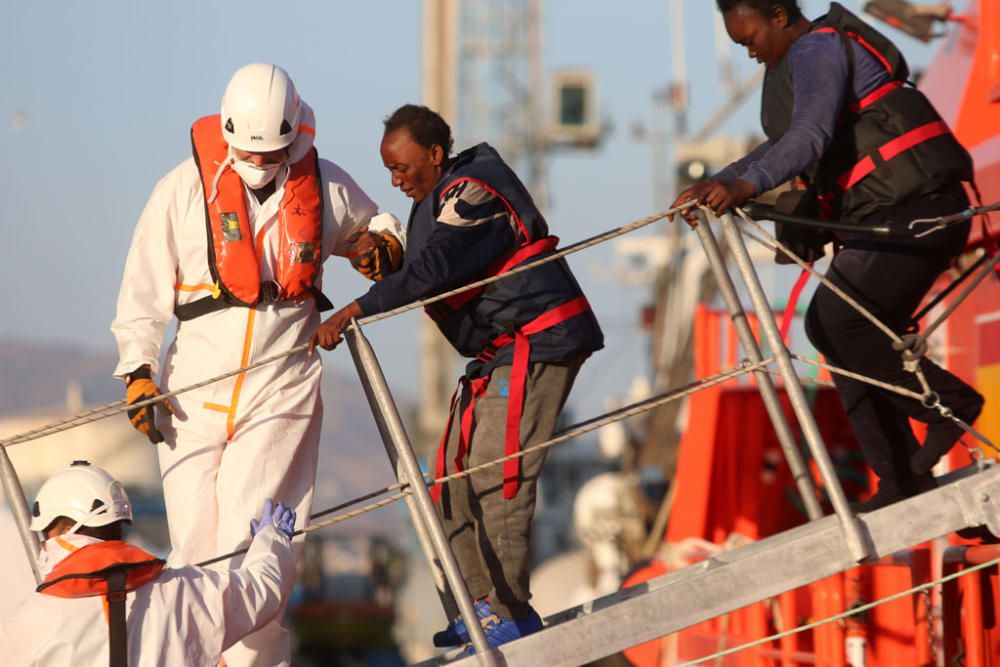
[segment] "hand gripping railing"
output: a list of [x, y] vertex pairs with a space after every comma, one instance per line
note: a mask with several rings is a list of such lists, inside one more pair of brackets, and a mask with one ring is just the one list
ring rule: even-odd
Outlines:
[[[745, 244], [731, 213], [727, 212], [719, 218], [724, 238], [746, 287], [760, 322], [764, 336], [774, 357], [785, 385], [785, 389], [806, 443], [825, 485], [834, 510], [840, 521], [852, 555], [859, 562], [869, 554], [868, 540], [851, 511], [800, 382]], [[697, 219], [695, 225], [737, 330], [750, 358], [755, 361], [760, 358], [760, 352], [740, 307], [729, 273], [703, 209], [694, 212]], [[808, 482], [799, 476], [804, 474], [804, 466], [793, 441], [786, 441], [790, 436], [773, 387], [768, 380], [760, 383], [760, 389], [775, 427], [779, 434], [786, 432], [782, 439], [782, 447], [804, 500], [816, 500]]]

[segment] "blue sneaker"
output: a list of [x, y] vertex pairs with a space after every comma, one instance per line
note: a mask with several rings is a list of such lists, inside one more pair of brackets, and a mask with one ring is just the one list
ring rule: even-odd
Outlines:
[[[448, 625], [445, 630], [437, 632], [433, 637], [433, 643], [435, 647], [453, 647], [468, 643], [470, 639], [464, 620], [459, 616], [452, 620]], [[474, 608], [479, 618], [484, 619], [492, 615], [490, 601], [487, 597], [474, 602]]]
[[[526, 618], [519, 620], [505, 619], [494, 614], [484, 620], [484, 631], [487, 641], [491, 648], [495, 648], [501, 645], [540, 631], [543, 627], [542, 620], [533, 608]], [[470, 644], [466, 649], [463, 656], [470, 656], [476, 653], [474, 646]]]

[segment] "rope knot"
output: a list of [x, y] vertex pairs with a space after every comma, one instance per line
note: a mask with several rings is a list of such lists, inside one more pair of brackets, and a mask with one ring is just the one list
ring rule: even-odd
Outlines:
[[892, 343], [893, 349], [902, 353], [902, 357], [905, 365], [909, 368], [909, 365], [914, 364], [927, 354], [928, 348], [927, 339], [923, 336], [916, 333], [907, 333], [901, 336], [899, 340]]

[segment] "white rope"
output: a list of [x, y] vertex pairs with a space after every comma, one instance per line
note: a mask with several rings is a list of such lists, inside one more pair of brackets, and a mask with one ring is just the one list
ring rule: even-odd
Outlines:
[[[61, 420], [0, 440], [4, 446], [18, 444], [64, 431], [125, 412], [147, 406], [257, 368], [308, 349], [309, 344], [303, 344], [253, 363], [194, 384], [133, 404], [119, 401], [86, 411], [70, 418]], [[472, 283], [459, 288], [382, 313], [361, 319], [358, 324], [366, 324], [389, 318], [448, 298], [459, 293], [478, 288], [558, 260], [566, 256], [634, 231], [693, 206], [696, 202], [689, 202], [681, 206], [663, 211], [578, 242], [538, 260], [521, 265], [505, 273]]]
[[435, 303], [470, 290], [476, 289], [546, 264], [639, 229], [686, 209], [694, 207], [698, 202], [690, 201], [680, 206], [666, 210], [570, 245], [559, 251], [540, 259], [520, 265], [508, 271], [423, 300], [419, 300], [392, 310], [362, 318], [357, 323], [364, 325], [384, 319]]
[[[889, 336], [893, 341], [893, 346], [902, 351], [904, 369], [914, 374], [922, 389], [923, 394], [917, 394], [903, 387], [889, 384], [864, 376], [831, 366], [824, 366], [832, 372], [861, 381], [898, 394], [917, 400], [930, 409], [937, 409], [942, 416], [951, 420], [963, 430], [989, 448], [1000, 453], [1000, 448], [983, 434], [962, 420], [949, 408], [941, 403], [939, 395], [932, 390], [919, 363], [923, 355], [911, 352], [906, 342], [871, 313], [779, 241], [744, 211], [740, 208], [734, 209], [740, 217], [759, 232], [765, 238], [761, 238], [745, 229], [739, 229], [743, 235], [770, 250], [779, 249], [804, 270], [816, 277], [819, 281]], [[816, 364], [813, 360], [794, 355], [800, 361]]]
[[[773, 362], [773, 358], [769, 358], [753, 363], [746, 361], [739, 366], [688, 384], [682, 388], [662, 393], [648, 399], [630, 404], [619, 409], [580, 423], [563, 430], [548, 440], [513, 453], [462, 471], [436, 478], [422, 480], [428, 487], [466, 477], [494, 466], [544, 450], [616, 422], [644, 413], [671, 402], [687, 397], [699, 391], [728, 381], [763, 368]], [[313, 519], [336, 512], [382, 494], [402, 489], [398, 494], [324, 521], [312, 524], [293, 533], [297, 535], [304, 534], [339, 523], [390, 504], [404, 498], [412, 493], [408, 483], [398, 482], [381, 489], [311, 515]], [[246, 553], [247, 547], [198, 563], [199, 567], [209, 565]]]
[[895, 343], [903, 341], [899, 336], [863, 306], [807, 263], [754, 220], [742, 208], [735, 208], [736, 214], [765, 237], [762, 239], [743, 230], [743, 234], [770, 250], [779, 249], [797, 265], [815, 277], [821, 283], [832, 291], [887, 335]]

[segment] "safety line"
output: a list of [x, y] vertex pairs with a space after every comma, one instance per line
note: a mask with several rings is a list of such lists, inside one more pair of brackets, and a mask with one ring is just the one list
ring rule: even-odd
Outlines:
[[[952, 421], [968, 434], [995, 451], [1000, 452], [999, 448], [983, 434], [962, 420], [948, 407], [941, 403], [939, 395], [932, 390], [919, 363], [925, 354], [920, 349], [921, 344], [926, 350], [926, 342], [923, 336], [909, 336], [905, 339], [901, 338], [873, 315], [822, 275], [774, 237], [740, 208], [735, 208], [739, 216], [764, 236], [765, 240], [744, 229], [740, 229], [742, 234], [771, 250], [779, 248], [804, 270], [816, 276], [818, 280], [888, 335], [893, 341], [893, 348], [901, 351], [904, 369], [914, 374], [924, 393], [916, 397], [929, 409], [937, 409], [942, 416]], [[949, 308], [948, 314], [954, 310], [988, 274], [990, 269], [1000, 263], [1000, 253], [994, 260], [958, 298], [958, 301]], [[935, 322], [935, 326], [939, 325], [945, 318], [941, 317]], [[887, 388], [893, 385], [883, 385]], [[1000, 203], [994, 205], [1000, 207]]]
[[939, 303], [945, 298], [970, 276], [985, 262], [990, 259], [989, 254], [980, 248], [980, 256], [944, 289], [938, 293], [915, 314], [910, 319], [914, 324], [918, 322], [922, 319]]
[[603, 233], [575, 243], [544, 257], [522, 265], [505, 272], [452, 290], [426, 299], [416, 301], [392, 310], [362, 318], [358, 322], [361, 326], [429, 305], [476, 288], [482, 287], [557, 260], [593, 246], [634, 231], [682, 211], [697, 205], [697, 201], [691, 201], [677, 207], [671, 208]]
[[881, 330], [895, 343], [902, 343], [902, 339], [886, 325], [854, 299], [820, 273], [772, 235], [740, 208], [734, 209], [741, 218], [763, 235], [764, 239], [759, 238], [743, 230], [745, 235], [771, 250], [779, 249], [796, 264], [801, 268], [809, 273]]
[[[679, 400], [699, 391], [728, 381], [763, 368], [774, 361], [773, 356], [754, 363], [745, 361], [736, 367], [688, 384], [682, 387], [626, 406], [567, 428], [545, 441], [519, 451], [459, 472], [433, 479], [421, 478], [429, 486], [466, 477], [509, 460], [523, 457], [551, 447], [616, 422], [644, 413], [668, 403]], [[293, 536], [306, 534], [322, 528], [334, 525], [405, 498], [412, 493], [408, 483], [398, 482], [379, 490], [374, 491], [336, 506], [311, 515], [310, 519], [325, 516], [382, 494], [402, 488], [400, 493], [345, 514], [313, 524], [294, 532]], [[200, 562], [198, 566], [210, 565], [246, 553], [247, 547]]]
[[[119, 401], [86, 411], [73, 417], [55, 422], [0, 440], [0, 446], [13, 445], [54, 434], [135, 409], [147, 406], [257, 368], [308, 349], [310, 344], [302, 344], [286, 351], [257, 361], [253, 363], [188, 386], [131, 404]], [[416, 301], [404, 306], [359, 320], [362, 325], [378, 321], [446, 299], [457, 294], [502, 280], [551, 262], [639, 229], [683, 210], [693, 207], [697, 203], [692, 201], [588, 238], [570, 245], [563, 249], [545, 257], [517, 267], [502, 274], [469, 284], [427, 299]]]
[[1000, 564], [1000, 557], [981, 564], [973, 566], [941, 578], [866, 604], [818, 621], [810, 623], [757, 640], [750, 642], [691, 661], [680, 663], [675, 667], [693, 667], [751, 648], [809, 630], [828, 623], [838, 621], [867, 611], [883, 604], [916, 594], [959, 578], [966, 575]]
[[5, 446], [18, 444], [57, 433], [90, 423], [128, 411], [151, 405], [181, 394], [203, 387], [289, 356], [308, 349], [308, 344], [302, 344], [286, 351], [257, 361], [244, 367], [239, 368], [176, 390], [165, 392], [154, 397], [130, 404], [121, 401], [87, 411], [69, 419], [56, 422], [4, 439], [0, 439], [0, 444]]
[[919, 401], [923, 400], [923, 396], [903, 387], [894, 385], [866, 376], [823, 362], [801, 355], [795, 354], [791, 354], [792, 358], [803, 363], [824, 369], [836, 374], [877, 387], [904, 397]]
[[1000, 263], [1000, 253], [997, 253], [990, 261], [983, 265], [979, 272], [975, 277], [963, 290], [938, 318], [926, 326], [924, 330], [918, 335], [918, 339], [926, 341], [929, 336], [962, 304], [975, 288], [993, 272]]
[[[924, 394], [917, 394], [903, 387], [899, 387], [831, 366], [826, 367], [831, 371], [919, 401], [928, 409], [936, 409], [944, 418], [953, 421], [957, 426], [987, 447], [998, 453], [1000, 448], [982, 433], [960, 419], [951, 408], [942, 404], [940, 396], [931, 389], [920, 363], [926, 349], [926, 335], [900, 337], [864, 308], [773, 236], [743, 210], [736, 208], [738, 215], [763, 235], [763, 239], [751, 232], [741, 228], [742, 234], [772, 251], [779, 248], [798, 265], [816, 277], [819, 281], [892, 338], [894, 348], [902, 352], [903, 368], [914, 374]], [[935, 327], [945, 320], [1000, 261], [1000, 252], [976, 278], [961, 294], [944, 315], [935, 320]], [[817, 363], [812, 360], [794, 356], [807, 363]], [[992, 206], [1000, 207], [1000, 202]]]

